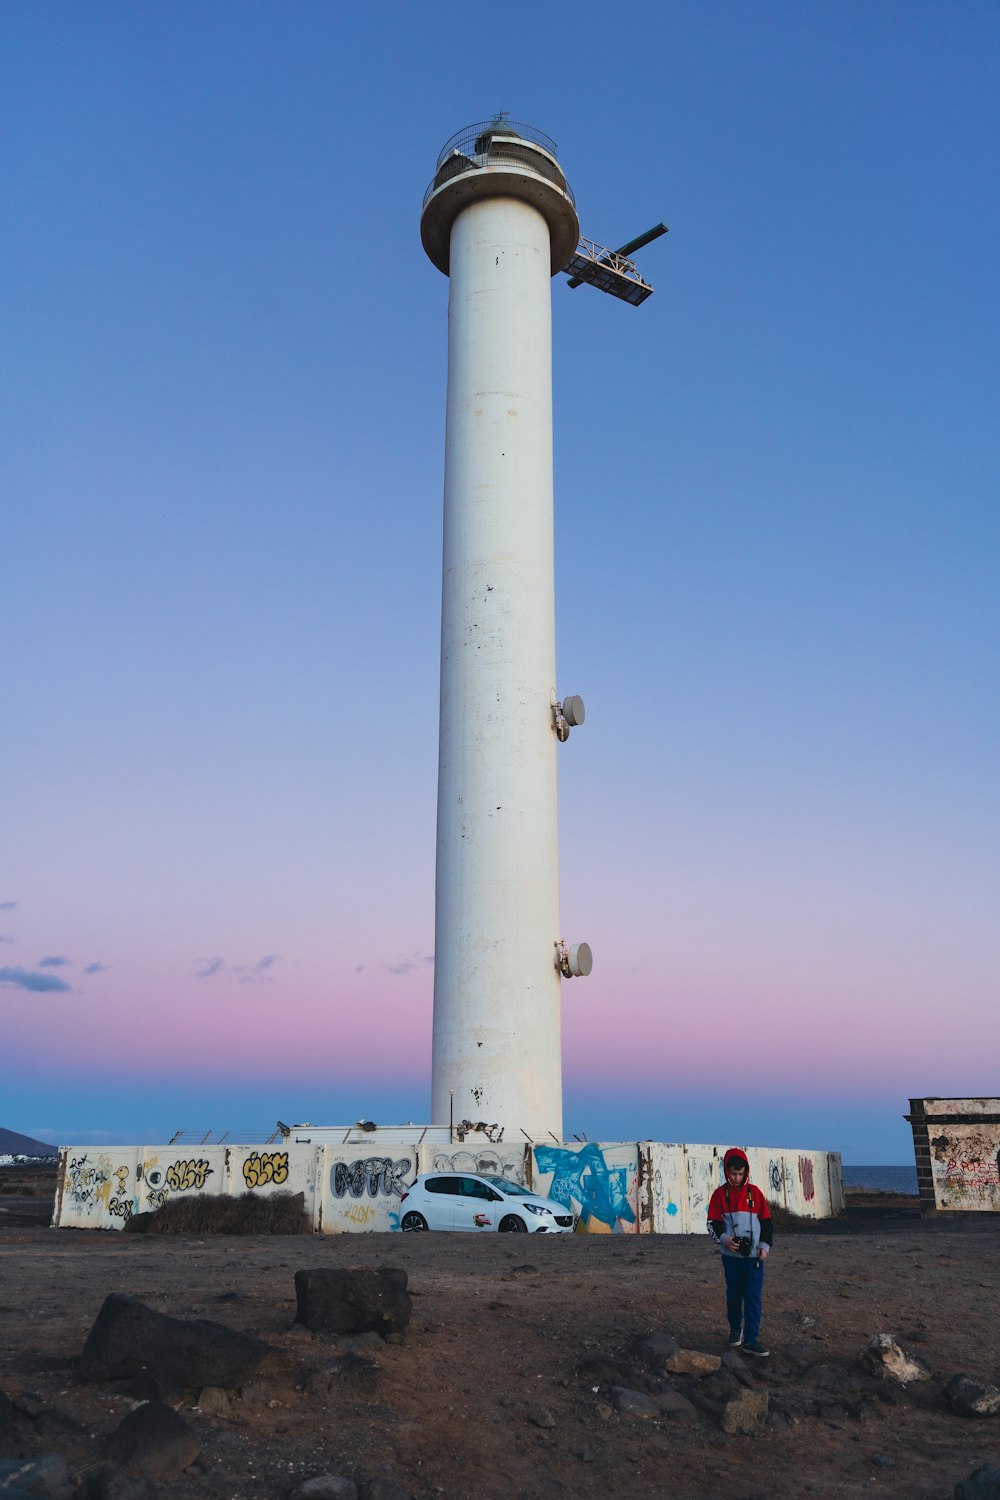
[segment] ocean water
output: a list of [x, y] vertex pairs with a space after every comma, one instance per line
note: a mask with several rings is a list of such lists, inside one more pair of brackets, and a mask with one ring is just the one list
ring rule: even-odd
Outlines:
[[918, 1190], [916, 1166], [852, 1166], [844, 1165], [842, 1169], [844, 1186], [902, 1193], [916, 1195]]

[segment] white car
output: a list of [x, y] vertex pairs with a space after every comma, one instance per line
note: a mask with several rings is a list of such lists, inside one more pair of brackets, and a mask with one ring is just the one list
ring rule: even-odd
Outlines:
[[467, 1230], [561, 1234], [574, 1232], [575, 1217], [571, 1209], [549, 1198], [537, 1196], [519, 1184], [498, 1176], [469, 1174], [445, 1171], [421, 1174], [410, 1188], [402, 1193], [400, 1228], [403, 1232], [434, 1230]]

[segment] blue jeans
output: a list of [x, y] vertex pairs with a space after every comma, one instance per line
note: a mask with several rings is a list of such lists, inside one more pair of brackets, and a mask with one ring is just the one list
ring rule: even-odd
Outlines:
[[764, 1269], [763, 1262], [755, 1258], [747, 1258], [723, 1255], [721, 1258], [726, 1281], [726, 1299], [729, 1324], [732, 1330], [738, 1331], [742, 1328], [745, 1342], [750, 1343], [757, 1341], [761, 1322]]

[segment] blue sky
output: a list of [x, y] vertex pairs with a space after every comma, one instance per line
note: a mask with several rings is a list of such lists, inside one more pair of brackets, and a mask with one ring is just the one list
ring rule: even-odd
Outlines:
[[997, 644], [997, 98], [1000, 16], [994, 4], [670, 5], [635, 9], [510, 7], [487, 23], [452, 5], [20, 3], [0, 11], [5, 58], [0, 469], [4, 522], [0, 1015], [7, 1044], [1, 1123], [52, 1139], [153, 1139], [180, 1128], [258, 1127], [282, 1119], [424, 1118], [428, 1107], [446, 283], [419, 249], [419, 204], [444, 138], [501, 108], [555, 137], [589, 237], [616, 245], [663, 218], [671, 233], [640, 256], [657, 294], [639, 310], [554, 281], [558, 644], [562, 689], [585, 695], [588, 722], [560, 755], [563, 926], [595, 948], [595, 974], [565, 992], [566, 1127], [598, 1138], [729, 1139], [842, 1149], [847, 1160], [908, 1160], [907, 1097], [991, 1092], [998, 966]]

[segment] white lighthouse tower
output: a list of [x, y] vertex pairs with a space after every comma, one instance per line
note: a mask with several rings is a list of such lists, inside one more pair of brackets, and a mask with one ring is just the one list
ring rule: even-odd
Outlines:
[[501, 1125], [507, 1136], [562, 1139], [560, 987], [564, 975], [590, 972], [587, 945], [563, 945], [559, 909], [556, 758], [559, 742], [584, 715], [580, 699], [558, 700], [555, 660], [550, 281], [578, 249], [579, 225], [574, 200], [549, 139], [531, 128], [498, 120], [463, 130], [445, 145], [423, 204], [421, 235], [428, 257], [450, 279], [445, 479], [432, 1093], [432, 1119]]

